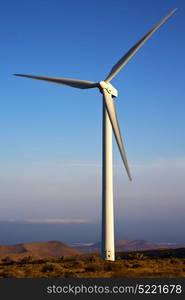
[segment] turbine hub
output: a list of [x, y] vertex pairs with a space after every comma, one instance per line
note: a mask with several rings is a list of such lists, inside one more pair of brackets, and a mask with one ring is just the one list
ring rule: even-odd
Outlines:
[[118, 97], [118, 91], [109, 83], [104, 82], [106, 81], [100, 81], [99, 84], [99, 88], [101, 93], [104, 88], [109, 94], [110, 94], [114, 97]]

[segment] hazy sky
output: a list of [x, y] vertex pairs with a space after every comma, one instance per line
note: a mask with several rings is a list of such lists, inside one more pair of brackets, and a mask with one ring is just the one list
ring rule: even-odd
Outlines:
[[[153, 26], [172, 9], [177, 7], [178, 11], [164, 24], [138, 52], [112, 82], [119, 89], [119, 97], [117, 101], [118, 116], [133, 180], [132, 184], [128, 180], [117, 147], [114, 141], [114, 180], [115, 216], [117, 221], [133, 223], [132, 232], [136, 238], [136, 223], [140, 224], [138, 236], [142, 238], [142, 231], [146, 224], [153, 224], [152, 233], [157, 236], [163, 226], [169, 241], [171, 228], [177, 226], [179, 239], [184, 240], [184, 234], [185, 200], [184, 182], [185, 174], [185, 93], [184, 89], [185, 67], [185, 1], [175, 0], [137, 1], [101, 0], [90, 2], [84, 0], [74, 1], [21, 1], [3, 1], [0, 12], [1, 24], [0, 78], [1, 82], [0, 99], [0, 220], [20, 219], [41, 222], [45, 219], [59, 219], [63, 222], [90, 222], [99, 223], [101, 215], [101, 156], [102, 100], [98, 90], [79, 90], [55, 84], [14, 77], [13, 73], [22, 73], [99, 81], [105, 78], [116, 61]], [[175, 237], [174, 231], [171, 240]]]

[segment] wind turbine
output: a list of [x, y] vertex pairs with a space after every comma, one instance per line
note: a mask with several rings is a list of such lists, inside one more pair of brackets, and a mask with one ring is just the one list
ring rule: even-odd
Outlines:
[[129, 179], [132, 180], [124, 148], [117, 117], [115, 103], [112, 99], [119, 96], [117, 91], [110, 82], [116, 75], [128, 62], [131, 58], [159, 27], [177, 10], [174, 9], [166, 16], [142, 38], [114, 65], [105, 80], [99, 82], [95, 82], [73, 79], [60, 78], [41, 76], [18, 74], [14, 74], [14, 75], [56, 83], [65, 85], [76, 88], [83, 89], [99, 88], [100, 91], [103, 95], [103, 136], [102, 177], [102, 258], [109, 261], [115, 261], [114, 231], [113, 197], [113, 181], [112, 158], [112, 130], [113, 130], [116, 141]]

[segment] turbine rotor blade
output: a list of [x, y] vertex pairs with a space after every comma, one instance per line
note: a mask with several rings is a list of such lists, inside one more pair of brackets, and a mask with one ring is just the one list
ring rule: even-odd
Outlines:
[[112, 98], [111, 94], [108, 93], [106, 89], [102, 89], [103, 94], [103, 98], [105, 102], [106, 108], [109, 116], [110, 122], [111, 120], [112, 127], [117, 143], [122, 159], [127, 173], [130, 180], [132, 180], [128, 164], [124, 148], [120, 130], [118, 121], [117, 116], [115, 104]]
[[116, 75], [127, 63], [131, 58], [139, 49], [150, 37], [172, 14], [174, 14], [177, 9], [174, 9], [166, 16], [155, 26], [137, 43], [116, 63], [112, 68], [109, 74], [105, 80], [107, 83], [111, 81]]
[[13, 74], [16, 76], [24, 77], [34, 79], [46, 81], [56, 83], [65, 85], [70, 86], [75, 88], [86, 89], [93, 88], [98, 86], [98, 84], [94, 82], [81, 80], [74, 79], [58, 78], [54, 77], [40, 76], [31, 75], [19, 74]]

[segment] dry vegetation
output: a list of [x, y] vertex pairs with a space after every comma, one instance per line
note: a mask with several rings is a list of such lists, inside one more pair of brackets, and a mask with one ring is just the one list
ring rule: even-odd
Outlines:
[[166, 278], [185, 277], [185, 248], [181, 249], [169, 250], [171, 249], [130, 252], [125, 252], [117, 253], [117, 260], [114, 262], [104, 262], [98, 254], [88, 255], [83, 254], [73, 257], [65, 257], [38, 259], [36, 260], [29, 256], [16, 261], [9, 257], [0, 260], [0, 278], [38, 278], [51, 277], [55, 278], [59, 277], [64, 278], [108, 278]]

